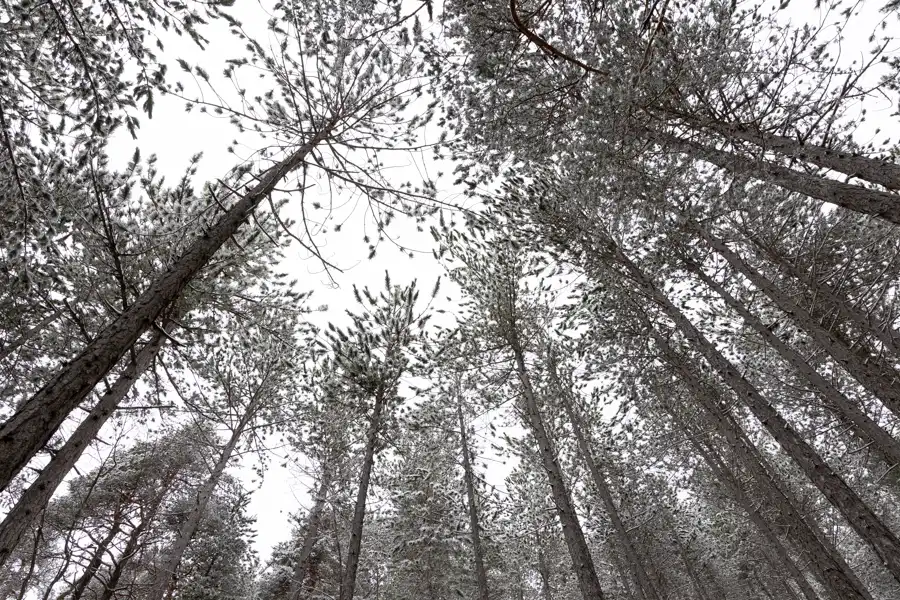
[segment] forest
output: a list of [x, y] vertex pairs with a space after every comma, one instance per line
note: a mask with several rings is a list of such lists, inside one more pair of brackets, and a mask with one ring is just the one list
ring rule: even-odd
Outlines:
[[0, 0], [0, 600], [897, 600], [900, 587], [900, 2], [888, 0]]

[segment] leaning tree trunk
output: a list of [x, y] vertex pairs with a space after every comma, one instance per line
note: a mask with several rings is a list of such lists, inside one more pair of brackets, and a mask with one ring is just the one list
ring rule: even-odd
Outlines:
[[106, 535], [100, 540], [86, 569], [75, 583], [72, 589], [71, 596], [71, 600], [81, 600], [87, 587], [94, 578], [102, 565], [110, 546], [117, 536], [121, 531], [123, 523], [123, 516], [121, 513], [121, 506], [117, 506], [114, 515], [112, 524]]
[[509, 343], [514, 354], [516, 372], [522, 387], [523, 406], [528, 426], [537, 441], [543, 466], [548, 477], [554, 502], [579, 585], [584, 600], [600, 600], [604, 598], [595, 567], [568, 490], [548, 433], [541, 417], [538, 401], [525, 365], [523, 352], [516, 337]]
[[871, 313], [861, 310], [852, 304], [848, 299], [826, 282], [817, 281], [810, 275], [803, 272], [784, 256], [751, 232], [741, 228], [741, 232], [751, 244], [758, 256], [763, 256], [772, 262], [785, 273], [802, 284], [821, 301], [824, 301], [844, 319], [855, 326], [863, 333], [871, 333], [883, 345], [884, 349], [892, 353], [894, 357], [900, 359], [900, 333], [892, 326], [890, 321], [886, 319], [880, 324], [873, 318]]
[[326, 467], [323, 472], [313, 507], [310, 512], [307, 524], [307, 530], [299, 556], [297, 556], [291, 579], [288, 598], [292, 600], [300, 600], [303, 586], [308, 574], [313, 547], [318, 539], [321, 517], [324, 509], [331, 478], [328, 468]]
[[113, 570], [104, 584], [104, 590], [99, 600], [111, 600], [115, 597], [119, 583], [125, 568], [140, 549], [140, 538], [143, 533], [155, 518], [166, 494], [161, 490], [154, 504], [144, 517], [139, 525], [133, 529], [129, 537], [128, 541]]
[[878, 361], [866, 361], [820, 324], [805, 310], [794, 302], [771, 281], [749, 265], [723, 241], [715, 237], [707, 230], [701, 227], [692, 227], [716, 252], [724, 258], [733, 269], [743, 275], [760, 290], [791, 319], [794, 324], [806, 333], [854, 378], [885, 405], [894, 414], [900, 419], [900, 389], [897, 372], [892, 368], [886, 368]]
[[361, 546], [368, 490], [375, 458], [376, 448], [381, 427], [381, 419], [387, 397], [387, 393], [383, 386], [378, 389], [374, 397], [373, 411], [367, 434], [365, 451], [351, 526], [351, 532], [346, 565], [341, 581], [339, 593], [339, 600], [353, 600], [361, 551]]
[[666, 133], [648, 132], [650, 139], [664, 146], [668, 145], [694, 158], [706, 161], [730, 173], [748, 176], [777, 186], [789, 191], [860, 213], [880, 218], [900, 225], [900, 195], [846, 183], [833, 179], [796, 170], [771, 161], [750, 158]]
[[47, 442], [67, 417], [137, 341], [167, 307], [180, 296], [184, 288], [203, 268], [221, 246], [237, 232], [264, 199], [273, 191], [280, 180], [303, 163], [317, 145], [330, 135], [334, 123], [328, 123], [306, 143], [260, 176], [257, 183], [232, 207], [225, 212], [213, 227], [196, 238], [182, 255], [135, 300], [133, 304], [100, 333], [52, 379], [0, 426], [0, 491], [6, 489], [12, 479]]
[[573, 430], [579, 450], [587, 467], [597, 493], [600, 497], [619, 543], [624, 549], [629, 570], [634, 582], [639, 597], [648, 600], [661, 600], [649, 577], [620, 516], [605, 476], [595, 459], [589, 443], [584, 433], [580, 416], [576, 414], [571, 404], [568, 393], [560, 386], [554, 371], [555, 365], [550, 365], [551, 376], [556, 382], [560, 401]]
[[[819, 600], [817, 595], [796, 563], [778, 537], [770, 521], [763, 515], [757, 502], [750, 498], [738, 477], [718, 454], [713, 445], [706, 441], [699, 441], [675, 408], [665, 401], [665, 409], [679, 428], [685, 433], [696, 451], [703, 459], [716, 479], [723, 485], [731, 497], [746, 513], [750, 521], [761, 535], [767, 546], [777, 557], [778, 570], [782, 571], [786, 577], [794, 580], [807, 600]], [[717, 429], [705, 411], [701, 411], [701, 420], [710, 428]]]
[[162, 332], [158, 332], [137, 354], [134, 361], [125, 368], [118, 378], [44, 468], [36, 479], [20, 497], [0, 525], [0, 568], [4, 564], [24, 534], [31, 526], [47, 505], [53, 494], [106, 422], [140, 377], [150, 366], [166, 340]]
[[890, 468], [900, 464], [900, 442], [896, 439], [814, 369], [801, 354], [791, 347], [772, 331], [755, 315], [732, 295], [720, 284], [707, 275], [697, 263], [685, 258], [682, 261], [689, 271], [697, 275], [708, 287], [714, 291], [758, 334], [787, 362], [832, 406], [849, 422], [855, 433], [865, 442], [871, 442], [875, 450]]
[[[773, 477], [774, 470], [768, 467], [765, 461], [730, 414], [727, 406], [708, 385], [703, 382], [693, 367], [688, 365], [685, 359], [677, 354], [666, 339], [656, 329], [651, 329], [650, 333], [662, 353], [664, 359], [677, 373], [700, 405], [703, 419], [724, 437], [763, 492], [767, 501], [777, 509], [788, 524], [793, 535], [802, 551], [809, 555], [818, 577], [834, 600], [873, 600], [869, 593], [835, 549], [827, 547], [819, 534], [804, 520], [796, 506], [778, 486]], [[715, 451], [709, 445], [710, 456]], [[723, 477], [722, 482], [728, 482], [727, 478]]]
[[489, 600], [489, 591], [480, 534], [478, 509], [474, 485], [474, 477], [469, 451], [465, 420], [463, 415], [461, 399], [459, 399], [457, 406], [457, 413], [460, 429], [460, 442], [462, 454], [464, 481], [467, 497], [471, 539], [475, 568], [476, 582], [479, 600]]
[[196, 500], [191, 509], [176, 538], [145, 597], [146, 600], [163, 600], [176, 574], [184, 554], [195, 534], [206, 511], [207, 506], [246, 428], [256, 415], [263, 395], [256, 392], [245, 408], [244, 412], [220, 454], [208, 477], [197, 492]]
[[862, 539], [873, 549], [896, 580], [900, 583], [900, 541], [856, 493], [793, 428], [768, 401], [738, 370], [655, 285], [639, 267], [617, 247], [616, 259], [640, 287], [657, 303], [690, 343], [705, 359], [748, 408], [791, 458], [804, 472], [809, 479], [843, 516]]
[[784, 136], [757, 130], [747, 125], [711, 120], [687, 119], [693, 129], [714, 131], [732, 142], [738, 140], [754, 145], [756, 151], [770, 151], [789, 158], [805, 162], [852, 177], [880, 185], [890, 190], [900, 190], [900, 165], [886, 161], [867, 157], [847, 151], [837, 151]]

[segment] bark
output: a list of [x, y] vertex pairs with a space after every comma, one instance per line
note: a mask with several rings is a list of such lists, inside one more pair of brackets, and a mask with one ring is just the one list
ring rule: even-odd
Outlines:
[[134, 361], [125, 368], [118, 378], [44, 468], [36, 479], [21, 496], [0, 525], [0, 568], [7, 561], [15, 547], [47, 505], [56, 490], [121, 402], [127, 395], [135, 383], [150, 366], [165, 342], [163, 334], [158, 332], [137, 354]]
[[93, 579], [100, 568], [103, 564], [103, 560], [108, 551], [110, 546], [120, 532], [123, 524], [121, 510], [122, 506], [117, 506], [114, 516], [112, 525], [106, 535], [100, 540], [88, 565], [84, 572], [75, 583], [72, 590], [71, 600], [80, 600], [88, 586]]
[[0, 491], [6, 489], [12, 479], [45, 444], [65, 419], [115, 365], [169, 305], [181, 295], [184, 288], [200, 271], [223, 244], [235, 234], [283, 177], [301, 165], [319, 143], [330, 135], [334, 123], [328, 123], [306, 143], [260, 176], [257, 184], [239, 199], [235, 205], [226, 211], [215, 225], [198, 237], [167, 271], [149, 285], [141, 295], [41, 389], [0, 426]]
[[318, 533], [320, 526], [321, 516], [325, 506], [327, 494], [331, 481], [330, 472], [326, 468], [322, 475], [313, 507], [310, 512], [307, 524], [307, 531], [299, 554], [296, 559], [289, 590], [289, 600], [299, 600], [303, 589], [303, 585], [308, 575], [310, 564], [310, 559], [314, 545], [318, 540]]
[[457, 413], [460, 429], [460, 440], [464, 473], [464, 482], [466, 489], [470, 527], [470, 532], [478, 593], [478, 600], [489, 600], [489, 591], [481, 541], [478, 510], [474, 485], [473, 470], [470, 457], [465, 421], [460, 400], [457, 406]]
[[621, 250], [617, 250], [617, 259], [641, 287], [648, 293], [674, 323], [688, 341], [704, 358], [734, 392], [817, 488], [844, 517], [861, 538], [872, 548], [895, 579], [900, 583], [900, 541], [856, 493], [791, 426], [772, 405], [738, 370], [649, 279]]
[[[818, 577], [834, 600], [872, 600], [871, 596], [836, 550], [827, 546], [820, 536], [801, 516], [794, 502], [780, 488], [771, 474], [772, 470], [729, 413], [727, 408], [718, 396], [700, 377], [690, 365], [673, 350], [668, 341], [656, 330], [651, 330], [651, 335], [659, 346], [665, 360], [679, 375], [701, 407], [702, 418], [722, 435], [760, 487], [768, 504], [776, 508], [787, 524], [798, 545], [809, 557]], [[713, 446], [707, 445], [707, 452], [699, 451], [715, 472], [728, 473], [724, 461], [709, 459], [717, 456]], [[742, 487], [735, 476], [722, 476], [721, 481], [738, 493], [737, 499], [745, 498]], [[743, 503], [754, 505], [748, 497]], [[751, 516], [759, 510], [754, 508], [754, 512], [748, 511]]]
[[154, 579], [152, 586], [146, 593], [145, 600], [163, 600], [176, 574], [184, 554], [195, 534], [206, 511], [207, 506], [230, 460], [235, 449], [248, 425], [255, 416], [263, 395], [257, 390], [231, 434], [228, 441], [222, 450], [209, 476], [198, 489], [196, 500], [191, 509], [164, 561]]
[[359, 563], [367, 497], [381, 424], [382, 415], [386, 398], [386, 391], [382, 385], [375, 394], [373, 411], [368, 430], [363, 463], [359, 483], [351, 528], [351, 532], [345, 569], [340, 585], [339, 600], [353, 600]]
[[880, 185], [890, 190], [900, 190], [900, 165], [883, 160], [870, 158], [850, 152], [833, 150], [813, 144], [804, 143], [796, 139], [753, 129], [744, 125], [711, 121], [701, 123], [692, 118], [691, 124], [723, 135], [730, 140], [739, 140], [753, 144], [763, 151], [771, 151], [787, 157], [803, 161], [856, 178]]
[[140, 539], [147, 527], [153, 522], [171, 484], [171, 479], [169, 483], [159, 494], [140, 524], [132, 530], [125, 547], [109, 577], [105, 584], [103, 593], [99, 600], [113, 600], [117, 587], [125, 568], [140, 549]]
[[694, 588], [699, 600], [713, 600], [695, 569], [693, 560], [689, 555], [687, 551], [679, 539], [677, 533], [671, 537], [681, 559], [685, 566], [685, 570]]
[[543, 600], [553, 600], [553, 596], [550, 578], [551, 576], [549, 568], [546, 562], [543, 543], [540, 534], [540, 529], [537, 523], [535, 532], [536, 540], [538, 565], [538, 572], [541, 582], [541, 593]]
[[808, 274], [802, 272], [785, 257], [750, 232], [741, 230], [757, 251], [773, 262], [788, 275], [803, 284], [820, 302], [824, 300], [848, 322], [856, 326], [861, 332], [873, 334], [880, 341], [884, 348], [890, 352], [896, 357], [900, 358], [900, 333], [891, 326], [890, 320], [885, 320], [880, 324], [874, 319], [871, 312], [861, 310], [855, 306], [845, 297], [826, 282], [816, 280]]
[[900, 418], [900, 388], [896, 371], [880, 369], [880, 362], [866, 361], [830, 332], [820, 325], [812, 315], [794, 302], [772, 282], [748, 264], [722, 241], [702, 227], [692, 227], [712, 248], [726, 260], [733, 269], [743, 275], [758, 288], [801, 329], [805, 332], [854, 378], [885, 405], [890, 411]]
[[[638, 597], [648, 600], [660, 600], [659, 596], [655, 590], [622, 520], [620, 516], [605, 476], [595, 459], [589, 443], [584, 433], [580, 416], [575, 413], [568, 395], [559, 385], [557, 380], [557, 388], [560, 394], [559, 398], [567, 417], [571, 424], [582, 459], [586, 464], [596, 491], [600, 498], [620, 544], [625, 552], [628, 568], [634, 582]], [[551, 376], [556, 380], [555, 365], [550, 367]]]
[[543, 467], [548, 477], [557, 514], [560, 521], [575, 573], [584, 600], [603, 600], [603, 594], [591, 555], [579, 522], [556, 455], [540, 414], [537, 398], [525, 365], [523, 352], [517, 338], [509, 340], [514, 354], [516, 371], [522, 387], [522, 394], [524, 401], [524, 411], [528, 425], [538, 444]]
[[[761, 535], [766, 544], [768, 549], [775, 553], [777, 559], [774, 563], [786, 578], [794, 579], [806, 600], [818, 600], [818, 596], [777, 535], [769, 520], [764, 516], [754, 501], [747, 494], [737, 477], [720, 458], [712, 447], [697, 440], [694, 435], [689, 434], [691, 443], [709, 467], [716, 479], [721, 482], [732, 498], [747, 514], [750, 521]], [[682, 429], [687, 433], [687, 427], [670, 408], [670, 413], [679, 422]]]
[[865, 441], [871, 441], [874, 449], [889, 467], [900, 464], [900, 442], [893, 437], [815, 370], [802, 355], [787, 344], [720, 284], [707, 275], [699, 265], [688, 259], [682, 259], [689, 271], [695, 274], [724, 300], [726, 304], [739, 314], [748, 326], [755, 331], [818, 392], [825, 401], [840, 413], [851, 426], [856, 434]]
[[896, 224], [900, 224], [900, 196], [893, 193], [845, 183], [819, 175], [809, 174], [772, 162], [745, 157], [733, 152], [721, 150], [669, 134], [650, 132], [649, 137], [662, 145], [672, 146], [690, 156], [704, 160], [731, 173], [744, 175], [779, 186], [783, 189], [860, 213], [881, 218]]

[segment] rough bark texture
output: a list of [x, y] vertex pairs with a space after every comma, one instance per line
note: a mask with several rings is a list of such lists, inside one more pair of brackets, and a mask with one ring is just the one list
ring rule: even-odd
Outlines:
[[867, 215], [878, 217], [896, 224], [900, 224], [900, 196], [893, 193], [845, 183], [825, 177], [806, 173], [768, 161], [748, 158], [732, 152], [721, 150], [669, 134], [651, 133], [650, 137], [661, 144], [672, 146], [685, 153], [708, 162], [732, 173], [744, 175], [776, 185], [786, 190]]
[[557, 514], [560, 521], [575, 573], [584, 600], [600, 600], [604, 598], [592, 558], [579, 522], [557, 458], [539, 411], [538, 402], [525, 366], [523, 351], [514, 340], [511, 344], [515, 356], [516, 370], [521, 385], [524, 402], [524, 411], [528, 425], [538, 443], [540, 455], [544, 469], [548, 477]]
[[152, 586], [145, 596], [146, 600], [163, 600], [175, 577], [183, 556], [195, 534], [204, 515], [208, 504], [246, 428], [256, 414], [263, 395], [256, 393], [247, 405], [241, 418], [233, 430], [208, 477], [197, 492], [196, 500], [190, 511], [164, 561], [156, 575]]
[[798, 306], [781, 290], [759, 272], [748, 264], [723, 241], [714, 236], [707, 230], [701, 227], [692, 227], [712, 248], [726, 260], [733, 269], [743, 275], [758, 288], [796, 324], [798, 328], [805, 332], [853, 377], [864, 387], [880, 400], [893, 413], [900, 418], [900, 388], [896, 371], [880, 369], [878, 362], [866, 361], [825, 328], [805, 310]]
[[761, 131], [745, 125], [716, 121], [707, 121], [701, 122], [692, 118], [690, 122], [693, 126], [721, 134], [731, 141], [738, 140], [752, 144], [759, 150], [772, 152], [813, 164], [817, 166], [880, 185], [890, 190], [900, 190], [900, 165], [880, 159], [875, 159], [846, 151], [837, 151], [813, 144], [805, 143], [793, 138]]
[[151, 341], [146, 344], [136, 356], [134, 361], [125, 368], [118, 378], [44, 468], [36, 479], [20, 497], [0, 526], [0, 567], [2, 567], [22, 537], [31, 527], [65, 477], [69, 473], [84, 451], [95, 438], [103, 426], [140, 377], [150, 366], [167, 338], [158, 331]]
[[313, 507], [309, 514], [306, 533], [299, 555], [297, 556], [291, 579], [289, 591], [289, 600], [300, 600], [304, 582], [307, 578], [310, 565], [310, 559], [314, 545], [318, 539], [318, 533], [322, 514], [325, 505], [330, 484], [330, 474], [326, 469], [322, 476]]
[[879, 454], [889, 467], [900, 464], [900, 443], [815, 370], [800, 353], [795, 350], [769, 329], [762, 321], [735, 298], [721, 285], [706, 274], [699, 265], [689, 260], [684, 260], [685, 265], [724, 300], [726, 304], [738, 313], [751, 329], [755, 331], [787, 362], [835, 409], [849, 422], [857, 435], [865, 441], [873, 443], [873, 449]]
[[801, 271], [786, 257], [748, 231], [742, 229], [742, 233], [752, 245], [756, 252], [772, 262], [785, 273], [805, 286], [821, 302], [825, 302], [848, 322], [857, 327], [861, 332], [872, 334], [883, 345], [884, 349], [892, 353], [896, 358], [900, 359], [900, 333], [891, 325], [891, 320], [882, 318], [880, 324], [873, 316], [873, 312], [860, 310], [838, 291], [826, 282], [817, 280], [810, 275]]
[[141, 335], [179, 295], [222, 245], [232, 237], [283, 177], [301, 165], [317, 145], [328, 137], [332, 125], [326, 125], [304, 145], [260, 176], [259, 182], [229, 209], [211, 229], [199, 236], [169, 269], [149, 285], [133, 304], [110, 324], [50, 381], [13, 414], [0, 428], [0, 490], [4, 490], [12, 479], [45, 444], [65, 419], [137, 341]]
[[637, 597], [649, 600], [661, 600], [658, 595], [648, 575], [620, 516], [605, 476], [594, 457], [593, 453], [583, 430], [581, 419], [576, 413], [567, 394], [560, 389], [560, 399], [567, 417], [571, 424], [582, 459], [586, 464], [596, 491], [600, 497], [607, 515], [614, 530], [620, 546], [624, 549], [629, 571], [634, 580]]
[[352, 600], [355, 594], [356, 580], [359, 563], [367, 497], [376, 450], [386, 398], [386, 392], [382, 386], [375, 395], [373, 411], [368, 430], [364, 458], [359, 483], [351, 528], [351, 532], [345, 569], [341, 582], [339, 600]]
[[489, 600], [489, 589], [481, 541], [478, 508], [474, 485], [474, 476], [471, 461], [465, 420], [460, 402], [457, 406], [457, 413], [460, 430], [460, 438], [464, 475], [464, 482], [466, 489], [470, 527], [470, 532], [478, 593], [479, 600]]
[[790, 524], [790, 529], [803, 553], [809, 557], [817, 575], [834, 600], [872, 600], [871, 596], [836, 550], [825, 545], [819, 534], [803, 519], [796, 506], [776, 483], [764, 459], [746, 437], [739, 425], [730, 415], [726, 406], [683, 358], [677, 354], [666, 339], [657, 331], [651, 329], [651, 335], [659, 347], [665, 360], [679, 375], [701, 407], [706, 420], [722, 435], [758, 484], [768, 503], [777, 509], [785, 521]]
[[769, 402], [738, 370], [648, 278], [634, 263], [619, 250], [617, 258], [641, 287], [648, 292], [686, 338], [706, 360], [792, 459], [829, 501], [844, 517], [861, 538], [873, 549], [896, 580], [900, 583], [900, 541], [891, 531], [852, 489], [790, 425]]

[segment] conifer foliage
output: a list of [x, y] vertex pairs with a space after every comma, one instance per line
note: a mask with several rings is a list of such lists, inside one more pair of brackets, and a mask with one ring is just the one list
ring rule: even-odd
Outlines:
[[[896, 125], [900, 69], [897, 2], [776, 3], [752, 0], [545, 0], [347, 1], [0, 0], [0, 599], [31, 600], [891, 600], [900, 597], [900, 171]], [[220, 173], [203, 182], [201, 153], [173, 173], [146, 146], [147, 123], [174, 145], [184, 118], [212, 120], [235, 134]], [[312, 308], [325, 279], [342, 292], [345, 306]], [[379, 287], [355, 281], [381, 269], [392, 261]], [[121, 156], [123, 139], [137, 149]]]

